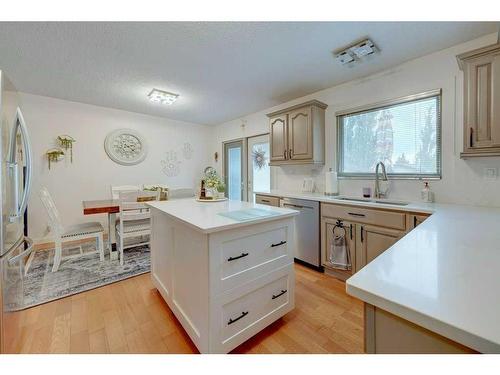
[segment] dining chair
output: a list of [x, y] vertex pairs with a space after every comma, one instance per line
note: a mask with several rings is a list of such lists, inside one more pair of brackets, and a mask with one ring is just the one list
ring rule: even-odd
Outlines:
[[84, 253], [81, 244], [73, 248], [79, 248], [79, 253], [77, 254], [64, 257], [64, 260], [70, 259], [93, 253], [99, 253], [100, 261], [104, 261], [104, 243], [103, 239], [104, 229], [100, 223], [96, 222], [90, 222], [64, 227], [61, 220], [58, 210], [47, 188], [43, 187], [40, 191], [39, 196], [45, 208], [48, 217], [50, 230], [53, 233], [55, 245], [55, 252], [52, 272], [58, 271], [62, 260], [62, 245], [66, 242], [79, 241], [95, 239], [96, 243], [96, 251]]
[[[155, 191], [158, 187], [161, 188], [165, 193], [167, 198], [168, 196], [169, 189], [168, 186], [165, 184], [143, 184], [142, 186], [142, 190], [147, 191]], [[158, 197], [157, 200], [161, 200], [161, 191], [157, 190]]]
[[[157, 199], [157, 191], [119, 192], [120, 210], [120, 217], [115, 227], [117, 240], [117, 245], [120, 257], [120, 264], [124, 265], [124, 249], [150, 244], [151, 225], [150, 214], [150, 210], [145, 202]], [[140, 238], [140, 241], [126, 242], [130, 238]]]
[[119, 186], [111, 186], [111, 191], [112, 199], [117, 200], [119, 199], [119, 196], [120, 192], [136, 192], [141, 190], [141, 186], [131, 185], [123, 185]]

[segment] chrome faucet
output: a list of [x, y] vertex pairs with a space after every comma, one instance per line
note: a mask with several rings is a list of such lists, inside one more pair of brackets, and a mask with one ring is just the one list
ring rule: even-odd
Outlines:
[[386, 170], [384, 163], [380, 161], [376, 164], [375, 173], [375, 182], [374, 193], [374, 197], [378, 199], [383, 198], [385, 198], [387, 194], [387, 189], [383, 192], [382, 193], [380, 189], [379, 170], [379, 165], [382, 169], [382, 181], [388, 181]]

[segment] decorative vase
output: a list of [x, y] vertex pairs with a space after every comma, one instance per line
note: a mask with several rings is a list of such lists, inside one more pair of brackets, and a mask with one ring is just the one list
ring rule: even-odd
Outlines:
[[217, 197], [217, 190], [214, 188], [206, 188], [206, 196], [209, 197], [216, 199]]

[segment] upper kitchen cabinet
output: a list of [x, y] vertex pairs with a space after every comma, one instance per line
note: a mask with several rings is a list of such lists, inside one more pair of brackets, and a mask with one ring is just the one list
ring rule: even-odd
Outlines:
[[325, 111], [327, 105], [316, 100], [312, 100], [295, 106], [271, 113], [267, 115], [270, 119], [270, 136], [271, 156], [270, 165], [313, 164], [324, 164], [325, 142], [324, 144], [325, 132]]
[[271, 161], [283, 161], [287, 159], [288, 148], [287, 145], [287, 130], [288, 114], [282, 114], [271, 118], [270, 121], [270, 149]]
[[460, 68], [464, 73], [464, 145], [461, 158], [485, 156], [500, 156], [500, 43], [458, 55], [457, 58]]

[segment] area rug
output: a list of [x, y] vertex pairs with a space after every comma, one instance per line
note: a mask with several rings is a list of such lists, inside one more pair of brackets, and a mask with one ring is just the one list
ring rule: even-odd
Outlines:
[[[52, 272], [51, 268], [53, 263], [54, 251], [38, 251], [35, 255], [28, 273], [24, 279], [24, 297], [21, 308], [26, 308], [109, 284], [121, 280], [145, 273], [150, 271], [150, 253], [148, 245], [125, 249], [125, 264], [121, 266], [119, 260], [110, 261], [108, 252], [103, 263], [99, 259], [99, 254], [95, 253], [88, 254], [73, 259], [63, 260], [58, 272]], [[94, 250], [95, 244], [84, 245], [84, 254]]]

